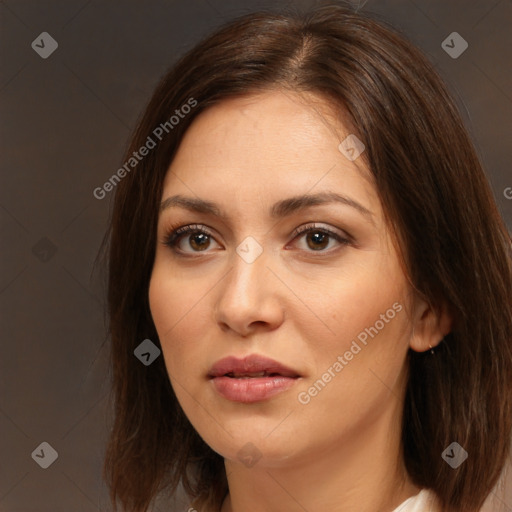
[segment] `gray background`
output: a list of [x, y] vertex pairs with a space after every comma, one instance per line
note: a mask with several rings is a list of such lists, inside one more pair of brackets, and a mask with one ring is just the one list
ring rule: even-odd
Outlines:
[[[9, 512], [110, 511], [100, 472], [108, 423], [108, 373], [104, 321], [104, 292], [100, 277], [90, 273], [105, 229], [112, 195], [100, 201], [91, 194], [119, 168], [129, 135], [159, 78], [174, 60], [207, 32], [232, 17], [263, 7], [281, 8], [286, 2], [218, 0], [70, 1], [5, 0], [0, 2], [1, 26], [1, 139], [0, 223], [2, 246], [0, 283], [1, 330], [0, 377], [0, 510]], [[512, 200], [507, 200], [503, 192], [512, 185], [511, 159], [512, 107], [512, 0], [362, 0], [360, 8], [378, 13], [408, 35], [433, 60], [455, 96], [486, 167], [497, 201], [510, 229], [512, 225]], [[461, 34], [470, 46], [458, 59], [452, 59], [440, 45], [453, 30]], [[58, 452], [58, 459], [47, 469], [40, 468], [30, 455], [45, 440]], [[48, 32], [60, 45], [48, 59], [42, 59], [30, 45], [43, 32]], [[179, 510], [161, 500], [155, 510]], [[506, 510], [512, 510], [512, 498], [507, 497]], [[292, 2], [305, 7], [309, 2]]]

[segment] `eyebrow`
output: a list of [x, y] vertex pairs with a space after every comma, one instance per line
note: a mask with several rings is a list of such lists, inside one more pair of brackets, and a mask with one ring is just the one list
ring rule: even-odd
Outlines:
[[[322, 192], [322, 193], [298, 195], [277, 202], [273, 205], [270, 211], [270, 216], [276, 219], [283, 218], [303, 209], [313, 206], [338, 203], [348, 206], [356, 210], [373, 223], [373, 213], [355, 200], [349, 197], [332, 192]], [[188, 197], [181, 195], [174, 195], [161, 202], [160, 212], [172, 207], [180, 207], [195, 212], [214, 215], [223, 218], [227, 218], [227, 215], [213, 202], [198, 198]]]

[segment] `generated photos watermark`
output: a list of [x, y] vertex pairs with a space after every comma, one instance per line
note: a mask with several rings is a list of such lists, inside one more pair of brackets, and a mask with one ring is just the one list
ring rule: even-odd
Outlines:
[[135, 168], [140, 161], [149, 154], [151, 150], [155, 148], [159, 142], [163, 140], [164, 136], [174, 129], [198, 103], [192, 96], [179, 109], [175, 109], [174, 114], [168, 120], [157, 126], [147, 138], [144, 144], [138, 150], [133, 152], [124, 165], [115, 172], [101, 187], [97, 187], [93, 190], [93, 194], [96, 199], [100, 200], [104, 199], [131, 170]]
[[368, 343], [370, 337], [373, 339], [404, 307], [396, 301], [385, 313], [380, 315], [380, 319], [376, 321], [373, 326], [366, 328], [357, 335], [357, 339], [352, 340], [350, 347], [343, 355], [339, 355], [334, 363], [327, 368], [320, 378], [315, 381], [313, 385], [308, 388], [307, 391], [301, 391], [297, 396], [299, 403], [306, 405], [310, 403], [311, 399], [319, 394], [333, 378], [343, 370], [349, 363]]

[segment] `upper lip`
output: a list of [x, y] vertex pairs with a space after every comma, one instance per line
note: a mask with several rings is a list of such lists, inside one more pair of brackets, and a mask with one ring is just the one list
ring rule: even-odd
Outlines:
[[277, 374], [286, 377], [299, 377], [298, 372], [276, 361], [262, 355], [252, 354], [241, 359], [234, 356], [225, 357], [216, 362], [211, 368], [208, 375], [211, 378], [227, 375], [228, 373], [245, 374], [264, 372], [271, 374]]

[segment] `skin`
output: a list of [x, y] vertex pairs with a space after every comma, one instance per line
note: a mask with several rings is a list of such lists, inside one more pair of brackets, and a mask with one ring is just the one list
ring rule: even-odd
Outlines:
[[[180, 404], [196, 430], [213, 449], [224, 457], [229, 489], [221, 512], [284, 512], [329, 510], [343, 512], [389, 512], [419, 491], [405, 473], [400, 447], [400, 426], [406, 376], [405, 358], [409, 348], [422, 352], [437, 344], [450, 329], [451, 322], [444, 310], [437, 316], [425, 303], [413, 295], [388, 231], [378, 195], [360, 158], [350, 161], [337, 147], [352, 131], [333, 116], [328, 104], [318, 97], [274, 90], [225, 101], [204, 111], [190, 126], [165, 177], [162, 200], [177, 194], [214, 201], [227, 215], [226, 219], [173, 206], [161, 211], [158, 227], [158, 244], [149, 289], [150, 310], [158, 332], [169, 377]], [[302, 376], [291, 389], [262, 402], [247, 404], [230, 402], [217, 393], [206, 375], [217, 360], [232, 354], [239, 357], [254, 353], [268, 356], [296, 370]], [[307, 391], [350, 347], [358, 334], [374, 324], [397, 302], [404, 307], [306, 404], [300, 403], [298, 393]], [[312, 206], [281, 219], [270, 218], [269, 211], [274, 202], [299, 194], [335, 191], [357, 201], [372, 213], [369, 218], [350, 206], [336, 203]], [[186, 254], [178, 254], [164, 243], [168, 229], [191, 224], [206, 226], [212, 234], [205, 250], [198, 250], [197, 237], [185, 234], [178, 245]], [[329, 228], [351, 240], [343, 245], [330, 236], [323, 245], [306, 234], [293, 238], [293, 229], [314, 222], [316, 228]], [[264, 251], [253, 263], [246, 263], [235, 250], [248, 235], [258, 241]], [[253, 444], [260, 458], [251, 468], [243, 464], [236, 455], [248, 442]]]

